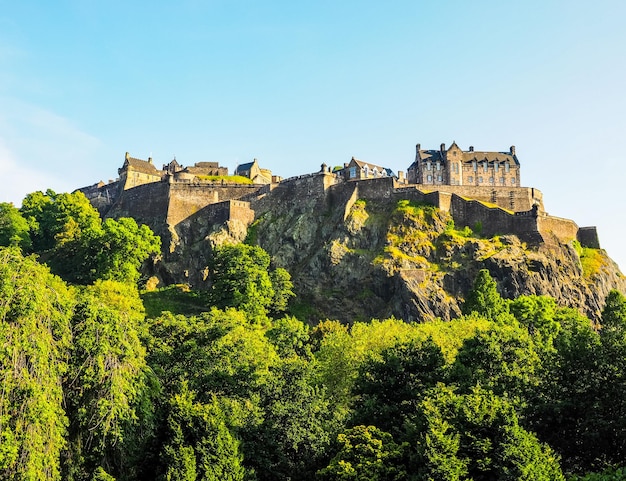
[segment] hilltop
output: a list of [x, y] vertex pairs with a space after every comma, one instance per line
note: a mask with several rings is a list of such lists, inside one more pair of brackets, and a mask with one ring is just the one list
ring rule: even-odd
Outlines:
[[[354, 158], [343, 166], [331, 169], [324, 164], [317, 172], [283, 180], [254, 162], [237, 167], [234, 178], [215, 163], [203, 163], [186, 168], [174, 161], [157, 171], [152, 162], [126, 157], [118, 182], [81, 189], [104, 216], [116, 218], [128, 216], [151, 227], [163, 240], [162, 256], [144, 269], [153, 286], [184, 282], [198, 289], [208, 288], [207, 268], [213, 247], [222, 243], [245, 242], [257, 244], [270, 253], [274, 265], [290, 271], [298, 293], [298, 304], [292, 307], [311, 322], [328, 317], [346, 322], [393, 316], [407, 320], [449, 319], [459, 315], [461, 304], [478, 270], [486, 267], [497, 282], [502, 296], [512, 298], [525, 294], [545, 294], [597, 320], [605, 297], [611, 289], [626, 290], [626, 280], [602, 248], [595, 227], [578, 227], [574, 221], [547, 214], [542, 194], [537, 189], [520, 186], [520, 166], [513, 146], [508, 152], [461, 151], [455, 143], [432, 152], [417, 146], [415, 162], [408, 168], [408, 176]], [[214, 171], [212, 177], [201, 169]]]

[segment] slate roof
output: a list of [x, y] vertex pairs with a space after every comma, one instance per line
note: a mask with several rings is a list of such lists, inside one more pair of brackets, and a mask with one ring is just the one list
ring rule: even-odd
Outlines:
[[254, 161], [247, 163], [238, 165], [235, 170], [235, 175], [239, 175], [242, 173], [250, 171], [253, 165], [254, 165]]
[[[462, 160], [464, 163], [471, 162], [475, 160], [479, 162], [486, 160], [489, 162], [503, 162], [507, 160], [515, 165], [520, 165], [517, 156], [508, 152], [498, 152], [476, 151], [462, 151]], [[443, 162], [443, 156], [440, 150], [420, 150], [419, 153], [422, 161]]]
[[143, 160], [135, 158], [129, 157], [125, 160], [125, 165], [127, 169], [131, 168], [135, 171], [156, 176], [160, 176], [160, 173], [153, 164]]
[[360, 168], [362, 168], [367, 165], [369, 169], [373, 169], [375, 168], [380, 172], [389, 170], [385, 168], [371, 163], [362, 161], [355, 158], [351, 158]]

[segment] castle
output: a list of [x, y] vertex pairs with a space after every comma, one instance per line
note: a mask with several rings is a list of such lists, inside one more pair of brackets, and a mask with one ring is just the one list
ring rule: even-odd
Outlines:
[[[463, 152], [454, 141], [447, 150], [443, 143], [438, 150], [424, 150], [417, 144], [415, 160], [408, 168], [406, 178], [402, 172], [395, 173], [388, 168], [353, 158], [341, 168], [330, 169], [325, 163], [318, 172], [283, 179], [260, 167], [257, 160], [237, 166], [234, 177], [228, 175], [228, 170], [214, 162], [201, 162], [185, 168], [174, 159], [160, 170], [155, 167], [151, 158], [146, 161], [126, 155], [117, 182], [101, 183], [80, 189], [103, 215], [114, 217], [129, 216], [148, 225], [159, 234], [169, 233], [175, 237], [177, 226], [188, 219], [203, 215], [215, 225], [237, 219], [248, 225], [256, 218], [271, 210], [272, 202], [296, 202], [304, 197], [315, 196], [324, 202], [343, 203], [348, 210], [358, 198], [396, 200], [405, 199], [429, 203], [449, 212], [458, 227], [481, 225], [481, 235], [515, 234], [523, 241], [534, 244], [567, 243], [576, 240], [587, 247], [600, 247], [595, 227], [578, 227], [573, 221], [548, 215], [545, 211], [541, 191], [520, 185], [520, 164], [513, 146], [506, 152], [475, 151], [473, 147]], [[240, 176], [250, 181], [241, 183]]]

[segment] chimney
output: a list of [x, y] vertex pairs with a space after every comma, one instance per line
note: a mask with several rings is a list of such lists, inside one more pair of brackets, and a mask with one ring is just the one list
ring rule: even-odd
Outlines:
[[440, 145], [440, 149], [441, 153], [444, 153], [445, 149], [445, 143], [443, 143]]
[[347, 169], [349, 165], [349, 163], [344, 163], [344, 168]]
[[511, 146], [510, 149], [511, 156], [512, 154], [514, 157], [515, 153], [515, 146]]
[[473, 152], [474, 150], [474, 146], [470, 146], [469, 149], [470, 152]]
[[421, 150], [421, 146], [418, 142], [418, 144], [416, 144], [416, 151], [420, 152], [419, 151]]
[[126, 152], [125, 155], [125, 160], [129, 160], [130, 157], [129, 152]]
[[153, 161], [152, 157], [149, 157], [148, 159], [148, 163], [152, 164], [153, 162]]

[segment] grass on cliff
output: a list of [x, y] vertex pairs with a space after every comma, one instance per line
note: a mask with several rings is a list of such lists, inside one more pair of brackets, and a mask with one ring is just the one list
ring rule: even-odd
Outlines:
[[608, 261], [607, 257], [601, 249], [597, 249], [581, 246], [577, 240], [573, 241], [573, 246], [579, 256], [580, 259], [584, 277], [589, 279], [597, 275], [604, 269], [608, 267]]
[[147, 318], [155, 318], [160, 316], [164, 311], [168, 311], [174, 314], [195, 315], [209, 310], [204, 300], [202, 295], [195, 291], [190, 290], [188, 286], [183, 284], [164, 287], [153, 291], [143, 291], [141, 295], [146, 313]]
[[199, 180], [212, 182], [219, 183], [223, 182], [227, 184], [253, 184], [252, 180], [246, 177], [241, 176], [237, 175], [224, 176], [206, 175], [198, 175], [196, 176]]

